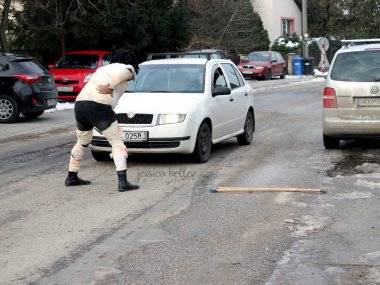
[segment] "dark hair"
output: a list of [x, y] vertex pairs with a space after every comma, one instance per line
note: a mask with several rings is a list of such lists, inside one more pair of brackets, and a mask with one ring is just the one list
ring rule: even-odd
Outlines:
[[134, 53], [130, 51], [128, 51], [124, 49], [118, 49], [114, 51], [111, 56], [110, 63], [119, 63], [132, 65], [134, 67], [136, 74], [137, 74], [139, 70], [138, 63], [137, 59]]

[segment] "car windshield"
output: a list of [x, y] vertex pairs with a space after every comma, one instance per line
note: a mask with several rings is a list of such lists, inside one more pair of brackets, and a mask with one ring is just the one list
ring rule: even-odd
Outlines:
[[249, 54], [248, 57], [250, 61], [269, 61], [269, 53], [265, 52], [253, 52]]
[[204, 85], [205, 69], [204, 65], [174, 65], [176, 64], [164, 65], [160, 64], [158, 65], [150, 65], [142, 66], [136, 78], [129, 86], [128, 91], [131, 92], [146, 92], [179, 93], [204, 93]]
[[380, 50], [368, 50], [366, 51], [354, 52], [342, 53], [337, 56], [332, 69], [331, 74], [331, 79], [338, 81], [361, 82], [380, 82]]
[[56, 68], [60, 68], [81, 69], [94, 69], [97, 67], [97, 63], [99, 58], [100, 57], [96, 55], [74, 54], [67, 54], [62, 57], [59, 61], [56, 66]]

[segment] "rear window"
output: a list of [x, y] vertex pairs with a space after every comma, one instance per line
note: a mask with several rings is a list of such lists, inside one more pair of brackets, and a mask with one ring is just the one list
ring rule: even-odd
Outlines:
[[29, 74], [38, 75], [42, 75], [47, 73], [47, 70], [38, 63], [34, 61], [28, 60], [20, 60], [16, 61], [13, 61], [12, 64], [14, 67], [16, 72], [18, 73]]
[[99, 56], [95, 55], [88, 55], [70, 54], [63, 56], [58, 62], [55, 68], [60, 68], [79, 69], [94, 69], [97, 67], [97, 63], [99, 59]]
[[350, 52], [337, 55], [336, 59], [333, 66], [331, 73], [331, 79], [338, 81], [361, 82], [380, 82], [380, 50], [372, 50], [370, 51]]

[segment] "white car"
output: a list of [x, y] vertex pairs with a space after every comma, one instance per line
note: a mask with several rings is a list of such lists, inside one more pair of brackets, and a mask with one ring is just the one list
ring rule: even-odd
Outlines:
[[[192, 154], [198, 162], [207, 162], [210, 156], [212, 145], [236, 136], [239, 145], [247, 145], [251, 144], [255, 127], [255, 121], [252, 89], [232, 62], [228, 60], [218, 59], [177, 58], [169, 59], [148, 61], [141, 64], [139, 73], [127, 92], [123, 95], [115, 109], [116, 116], [120, 126], [125, 143], [128, 148], [129, 153], [169, 153]], [[91, 146], [93, 156], [97, 161], [108, 160], [111, 149], [109, 144], [103, 135], [95, 130]]]

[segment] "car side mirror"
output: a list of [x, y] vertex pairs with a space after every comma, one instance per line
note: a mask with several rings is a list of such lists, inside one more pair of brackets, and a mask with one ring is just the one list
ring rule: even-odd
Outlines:
[[212, 93], [213, 98], [214, 97], [217, 96], [226, 95], [230, 95], [231, 93], [231, 89], [229, 87], [225, 87], [220, 86], [216, 87], [215, 87]]
[[48, 67], [49, 70], [54, 69], [55, 65], [53, 64], [49, 64]]

